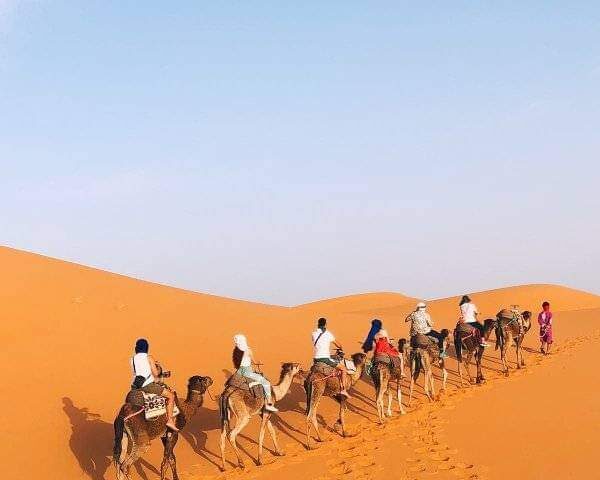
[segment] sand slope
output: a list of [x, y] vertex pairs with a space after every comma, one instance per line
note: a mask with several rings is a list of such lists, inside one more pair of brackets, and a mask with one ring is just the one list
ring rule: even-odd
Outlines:
[[[3, 348], [0, 354], [7, 381], [0, 387], [4, 396], [13, 391], [18, 399], [0, 432], [4, 447], [1, 455], [7, 478], [114, 478], [109, 463], [112, 439], [112, 420], [129, 385], [128, 360], [135, 337], [148, 336], [154, 355], [174, 372], [172, 383], [181, 393], [190, 374], [212, 375], [215, 380], [214, 394], [218, 392], [230, 363], [231, 336], [241, 330], [248, 335], [258, 357], [266, 364], [266, 373], [275, 378], [281, 361], [299, 361], [308, 367], [311, 351], [308, 336], [318, 315], [330, 318], [331, 328], [348, 351], [357, 350], [372, 317], [382, 318], [391, 334], [397, 337], [408, 334], [403, 319], [417, 300], [396, 293], [377, 293], [344, 297], [290, 308], [253, 303], [179, 290], [7, 248], [0, 248], [0, 313]], [[391, 473], [393, 463], [411, 454], [412, 440], [389, 442], [372, 433], [374, 414], [371, 385], [360, 382], [350, 421], [364, 431], [362, 442], [332, 443], [332, 450], [305, 453], [301, 445], [304, 401], [301, 385], [295, 383], [290, 396], [283, 401], [277, 427], [290, 456], [256, 472], [262, 479], [289, 470], [289, 478], [307, 477], [344, 475], [347, 448], [366, 449], [365, 442], [369, 442], [369, 458], [377, 458], [377, 467]], [[576, 310], [600, 308], [600, 297], [560, 286], [532, 285], [472, 294], [484, 314], [492, 314], [501, 306], [515, 303], [536, 309], [542, 299], [548, 299], [569, 319], [578, 318]], [[215, 404], [209, 400], [178, 446], [178, 459], [182, 474], [221, 476], [214, 464], [218, 424]], [[450, 326], [455, 322], [457, 298], [430, 301], [431, 309], [439, 326]], [[154, 445], [146, 462], [141, 462], [135, 475], [155, 479], [160, 455], [159, 445]], [[390, 429], [391, 437], [408, 435], [413, 421], [426, 421], [431, 412], [407, 420], [410, 414]], [[255, 456], [254, 425], [248, 431], [248, 439], [242, 441], [250, 454]], [[336, 409], [333, 401], [323, 402], [323, 414], [330, 422]], [[600, 325], [597, 312], [588, 310], [590, 328]], [[354, 470], [368, 476], [371, 469], [366, 466]], [[35, 448], [35, 462], [28, 461], [30, 448]], [[557, 334], [568, 334], [558, 325]], [[332, 464], [322, 461], [325, 453]]]

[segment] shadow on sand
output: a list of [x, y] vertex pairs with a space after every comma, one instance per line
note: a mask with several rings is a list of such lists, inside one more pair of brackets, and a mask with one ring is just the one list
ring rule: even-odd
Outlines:
[[62, 398], [63, 410], [70, 420], [72, 430], [69, 445], [81, 468], [92, 480], [104, 480], [106, 472], [112, 461], [112, 445], [114, 437], [113, 425], [101, 420], [99, 415], [92, 413], [86, 408], [77, 407], [69, 397]]
[[[112, 463], [112, 450], [114, 439], [114, 430], [112, 424], [101, 420], [99, 415], [89, 412], [88, 408], [76, 406], [71, 398], [66, 397], [62, 398], [64, 412], [70, 420], [72, 431], [69, 443], [72, 452], [84, 473], [94, 480], [106, 480], [113, 477], [106, 473]], [[148, 480], [147, 470], [158, 476], [160, 471], [143, 459], [135, 463], [135, 467], [142, 480]]]

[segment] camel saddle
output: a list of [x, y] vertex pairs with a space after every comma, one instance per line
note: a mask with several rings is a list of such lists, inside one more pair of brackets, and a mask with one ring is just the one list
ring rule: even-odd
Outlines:
[[520, 318], [521, 316], [519, 312], [517, 311], [512, 310], [508, 309], [503, 309], [496, 314], [497, 318], [504, 320], [512, 321], [516, 318]]
[[229, 377], [225, 383], [225, 387], [237, 390], [242, 390], [247, 392], [252, 395], [256, 398], [260, 398], [264, 397], [264, 391], [262, 385], [245, 377], [237, 372]]
[[400, 357], [394, 356], [387, 354], [378, 354], [374, 356], [373, 364], [375, 365], [379, 364], [383, 364], [387, 366], [391, 369], [396, 369], [402, 367], [402, 362]]
[[336, 368], [321, 362], [316, 362], [312, 365], [311, 369], [311, 373], [318, 373], [327, 376], [334, 375], [336, 372]]
[[[149, 394], [144, 392], [140, 389], [132, 389], [127, 395], [126, 402], [140, 408], [144, 407], [144, 413], [146, 420], [152, 420], [166, 414], [167, 408], [167, 399], [161, 395], [155, 394]], [[175, 404], [173, 413], [176, 417], [179, 413], [179, 409]]]
[[456, 332], [462, 335], [468, 335], [474, 333], [475, 327], [474, 327], [468, 323], [464, 322], [460, 322], [456, 324], [455, 330]]
[[417, 334], [412, 336], [410, 340], [410, 344], [412, 348], [429, 348], [437, 345], [437, 341], [429, 336], [422, 334]]

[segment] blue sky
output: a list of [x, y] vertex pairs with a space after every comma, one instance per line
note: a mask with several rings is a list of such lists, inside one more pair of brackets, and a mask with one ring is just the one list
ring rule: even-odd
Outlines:
[[430, 298], [520, 283], [544, 282], [565, 284], [599, 293], [600, 229], [596, 214], [600, 205], [600, 3], [591, 2], [430, 2], [418, 6], [411, 2], [169, 2], [89, 2], [0, 0], [0, 243], [172, 285], [221, 295], [290, 305], [319, 298], [366, 291], [397, 291]]

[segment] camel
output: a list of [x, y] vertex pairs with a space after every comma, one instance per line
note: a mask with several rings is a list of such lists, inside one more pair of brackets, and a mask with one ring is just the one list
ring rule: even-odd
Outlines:
[[[409, 355], [411, 376], [408, 405], [411, 406], [414, 385], [422, 369], [424, 374], [424, 391], [429, 400], [433, 401], [435, 397], [434, 379], [432, 369], [433, 362], [437, 362], [442, 372], [442, 383], [441, 392], [445, 392], [448, 373], [445, 367], [445, 359], [440, 357], [440, 350], [436, 342], [424, 335], [417, 335], [412, 338], [418, 340], [415, 342], [411, 338], [411, 346]], [[449, 331], [446, 328], [440, 332], [445, 335], [444, 342], [444, 347], [447, 351]]]
[[[469, 378], [469, 384], [473, 384], [473, 379], [470, 373], [470, 364], [473, 357], [475, 357], [477, 372], [475, 383], [482, 384], [485, 380], [482, 370], [482, 360], [485, 347], [480, 345], [480, 340], [477, 329], [465, 323], [458, 323], [454, 331], [454, 343], [458, 366], [458, 370], [461, 386], [464, 386], [462, 368], [464, 368]], [[491, 332], [495, 326], [495, 320], [491, 319], [487, 319], [484, 323], [484, 337], [487, 341]], [[463, 357], [463, 349], [467, 351]]]
[[[154, 419], [146, 420], [143, 411], [143, 407], [127, 402], [122, 406], [114, 422], [115, 439], [113, 453], [113, 462], [115, 466], [117, 480], [129, 479], [129, 470], [132, 464], [145, 454], [149, 448], [151, 441], [159, 437], [162, 441], [164, 449], [163, 459], [161, 465], [161, 480], [165, 479], [166, 471], [170, 467], [174, 480], [178, 480], [174, 450], [178, 437], [178, 432], [166, 428], [167, 418], [166, 413]], [[176, 425], [179, 430], [183, 429], [203, 404], [203, 396], [212, 383], [212, 378], [195, 375], [189, 378], [187, 397], [182, 403], [175, 394], [175, 402], [181, 412], [175, 417]]]
[[[317, 417], [318, 406], [321, 399], [324, 395], [330, 396], [336, 400], [340, 405], [338, 419], [335, 425], [340, 425], [342, 432], [342, 437], [346, 436], [345, 422], [346, 398], [340, 394], [341, 390], [341, 378], [337, 372], [328, 375], [316, 370], [314, 365], [304, 382], [304, 386], [307, 397], [307, 412], [306, 449], [312, 449], [310, 436], [311, 426], [314, 427], [317, 437], [317, 442], [323, 442], [319, 431]], [[346, 376], [346, 390], [355, 384], [360, 378], [364, 369], [366, 357], [365, 353], [355, 353], [351, 357], [356, 369], [354, 373]]]
[[[221, 430], [220, 447], [222, 465], [221, 470], [226, 470], [225, 455], [225, 445], [227, 436], [237, 457], [239, 468], [245, 468], [237, 443], [237, 437], [249, 422], [252, 416], [260, 414], [261, 420], [259, 435], [257, 464], [262, 466], [263, 446], [265, 428], [268, 429], [275, 448], [276, 455], [281, 456], [285, 455], [277, 441], [275, 430], [270, 419], [271, 413], [264, 410], [265, 400], [262, 394], [256, 396], [250, 391], [226, 385], [225, 391], [221, 394], [219, 403], [220, 407]], [[272, 386], [272, 393], [275, 401], [279, 401], [288, 393], [294, 377], [299, 373], [300, 367], [298, 363], [283, 363], [278, 384]], [[230, 422], [232, 412], [237, 417], [233, 429]]]
[[501, 359], [503, 364], [505, 377], [509, 375], [509, 368], [507, 358], [507, 350], [513, 339], [516, 346], [516, 356], [517, 370], [525, 366], [522, 348], [522, 344], [525, 334], [531, 329], [531, 311], [525, 311], [521, 314], [515, 309], [511, 310], [503, 310], [498, 313], [495, 321], [496, 341], [495, 350], [500, 348], [501, 354]]
[[[398, 345], [398, 350], [400, 353], [400, 366], [395, 367], [390, 363], [386, 363], [375, 361], [370, 371], [370, 375], [373, 381], [375, 387], [376, 397], [376, 405], [380, 423], [383, 424], [386, 416], [391, 418], [392, 414], [392, 394], [391, 383], [396, 381], [396, 395], [399, 407], [399, 412], [402, 416], [406, 413], [402, 404], [401, 387], [401, 381], [404, 377], [404, 354], [406, 339], [400, 339]], [[388, 399], [387, 412], [384, 405], [384, 397], [387, 391]]]

